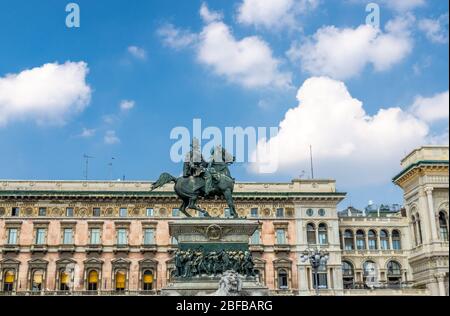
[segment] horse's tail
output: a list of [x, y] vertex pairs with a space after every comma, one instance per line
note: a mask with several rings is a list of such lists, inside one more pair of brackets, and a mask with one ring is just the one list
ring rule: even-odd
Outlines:
[[152, 184], [151, 189], [151, 191], [155, 190], [163, 186], [168, 183], [172, 182], [176, 183], [177, 179], [168, 173], [164, 173], [162, 174], [161, 174], [158, 180]]

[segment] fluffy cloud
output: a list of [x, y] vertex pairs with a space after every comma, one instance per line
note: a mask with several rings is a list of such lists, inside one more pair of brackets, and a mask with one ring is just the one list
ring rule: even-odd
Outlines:
[[135, 46], [129, 46], [127, 49], [130, 54], [134, 57], [138, 59], [145, 60], [147, 56], [147, 55], [146, 51], [142, 48]]
[[[343, 82], [324, 77], [314, 77], [305, 81], [298, 92], [297, 98], [299, 102], [298, 106], [288, 111], [279, 125], [279, 134], [266, 141], [261, 141], [253, 157], [258, 153], [259, 158], [268, 154], [273, 163], [278, 160], [279, 172], [285, 172], [290, 174], [309, 167], [309, 145], [313, 146], [315, 163], [319, 175], [325, 175], [335, 178], [343, 185], [355, 185], [383, 183], [399, 170], [396, 167], [406, 152], [424, 143], [429, 133], [427, 124], [410, 113], [398, 108], [381, 109], [372, 117], [365, 112], [362, 102], [352, 97]], [[258, 172], [260, 165], [252, 165], [254, 172]]]
[[231, 29], [222, 20], [222, 14], [215, 12], [209, 10], [207, 6], [203, 4], [200, 10], [200, 14], [205, 24], [203, 30], [198, 34], [190, 34], [187, 41], [182, 34], [188, 34], [187, 31], [179, 30], [172, 26], [161, 29], [157, 32], [163, 37], [163, 42], [174, 48], [178, 48], [190, 46], [195, 49], [198, 61], [209, 68], [217, 75], [225, 78], [229, 81], [243, 86], [247, 88], [272, 87], [282, 88], [286, 87], [290, 87], [292, 74], [288, 72], [284, 72], [280, 70], [281, 61], [274, 57], [270, 46], [263, 40], [256, 36], [246, 37], [242, 39], [236, 39], [232, 33]]
[[449, 30], [448, 32], [449, 24], [449, 14], [447, 13], [443, 15], [436, 19], [423, 19], [419, 21], [418, 25], [419, 29], [423, 31], [428, 39], [432, 42], [440, 44], [445, 44], [449, 42]]
[[303, 70], [313, 75], [324, 75], [339, 79], [347, 79], [359, 75], [368, 65], [372, 65], [376, 71], [385, 71], [405, 58], [412, 51], [413, 43], [409, 30], [414, 18], [410, 15], [397, 18], [388, 22], [384, 32], [370, 25], [362, 25], [356, 28], [338, 28], [334, 26], [326, 26], [319, 29], [313, 36], [308, 37], [303, 44], [295, 43], [287, 53], [289, 58], [294, 62], [299, 61]]
[[416, 99], [411, 108], [411, 112], [421, 119], [426, 122], [432, 123], [437, 121], [448, 120], [449, 118], [449, 91], [445, 91], [447, 92], [439, 93], [432, 97], [426, 98], [428, 97], [418, 96]]
[[194, 44], [197, 40], [197, 35], [189, 31], [177, 28], [172, 24], [166, 24], [158, 29], [157, 34], [161, 37], [164, 44], [169, 47], [175, 49], [182, 49], [190, 46]]
[[282, 27], [296, 27], [297, 23], [296, 19], [297, 15], [314, 9], [318, 6], [320, 0], [279, 0], [275, 1], [269, 0], [244, 0], [238, 8], [237, 19], [239, 23], [246, 25], [251, 25], [257, 27], [263, 27], [269, 29], [278, 29]]
[[120, 109], [123, 111], [127, 111], [133, 109], [135, 105], [135, 101], [131, 100], [122, 100], [120, 103]]
[[81, 133], [78, 136], [82, 138], [89, 138], [94, 136], [96, 132], [96, 129], [93, 129], [83, 128]]
[[33, 120], [40, 124], [53, 124], [60, 125], [65, 123], [68, 118], [72, 115], [83, 111], [90, 101], [91, 95], [91, 88], [86, 82], [86, 77], [89, 71], [86, 63], [82, 62], [67, 62], [63, 64], [53, 63], [44, 64], [43, 66], [25, 70], [16, 74], [8, 74], [4, 77], [0, 77], [0, 126], [3, 126], [12, 121], [29, 120]]
[[104, 140], [105, 144], [112, 145], [120, 143], [120, 139], [117, 136], [115, 131], [113, 130], [109, 130], [105, 133]]

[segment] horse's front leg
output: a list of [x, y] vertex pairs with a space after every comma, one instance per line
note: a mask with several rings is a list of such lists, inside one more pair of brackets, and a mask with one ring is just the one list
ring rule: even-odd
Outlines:
[[183, 202], [181, 206], [180, 207], [180, 211], [187, 217], [193, 217], [187, 212], [186, 211], [186, 207], [188, 203], [187, 201], [183, 199]]
[[188, 208], [193, 209], [201, 213], [206, 217], [211, 217], [209, 213], [206, 211], [197, 206], [196, 201], [197, 203], [197, 198], [191, 198], [189, 202], [189, 204]]
[[237, 218], [239, 217], [237, 212], [236, 212], [234, 203], [231, 190], [229, 189], [228, 189], [224, 192], [224, 196], [225, 198], [227, 203], [230, 210], [230, 212], [233, 218]]

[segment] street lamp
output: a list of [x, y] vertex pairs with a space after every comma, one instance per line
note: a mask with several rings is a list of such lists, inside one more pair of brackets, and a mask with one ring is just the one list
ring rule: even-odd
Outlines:
[[310, 249], [306, 249], [303, 253], [301, 257], [301, 261], [304, 262], [309, 261], [311, 265], [313, 272], [314, 276], [315, 284], [316, 295], [318, 296], [319, 294], [318, 273], [321, 266], [326, 266], [327, 262], [329, 258], [329, 254], [326, 250]]

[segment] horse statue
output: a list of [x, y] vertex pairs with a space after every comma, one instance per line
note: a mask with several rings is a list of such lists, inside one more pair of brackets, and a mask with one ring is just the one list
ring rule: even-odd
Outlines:
[[[152, 184], [151, 191], [155, 190], [169, 183], [175, 183], [174, 189], [176, 194], [182, 201], [180, 208], [181, 212], [188, 217], [192, 216], [185, 210], [190, 209], [198, 211], [206, 217], [210, 217], [209, 213], [197, 206], [197, 202], [200, 197], [208, 198], [212, 198], [216, 196], [225, 198], [231, 214], [232, 218], [238, 218], [232, 195], [233, 194], [235, 181], [231, 176], [227, 166], [235, 161], [234, 156], [232, 162], [226, 159], [226, 152], [221, 147], [219, 151], [213, 149], [210, 153], [214, 156], [205, 168], [203, 160], [196, 164], [190, 162], [184, 163], [196, 169], [191, 173], [184, 173], [182, 177], [176, 178], [168, 173], [163, 173], [156, 182]], [[221, 156], [217, 160], [217, 155]]]

